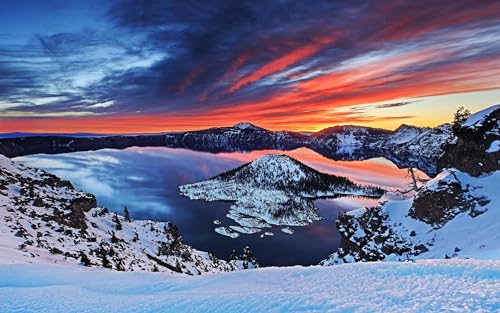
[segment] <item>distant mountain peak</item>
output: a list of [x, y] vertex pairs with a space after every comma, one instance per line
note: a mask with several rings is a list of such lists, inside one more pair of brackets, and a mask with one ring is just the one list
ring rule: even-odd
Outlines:
[[236, 128], [242, 130], [264, 130], [266, 129], [257, 126], [251, 123], [247, 122], [241, 122], [234, 125], [233, 128]]

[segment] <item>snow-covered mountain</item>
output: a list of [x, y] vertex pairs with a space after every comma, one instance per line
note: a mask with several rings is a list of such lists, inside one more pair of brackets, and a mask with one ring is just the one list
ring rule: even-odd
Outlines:
[[70, 182], [62, 180], [53, 175], [41, 170], [29, 168], [13, 162], [6, 157], [0, 156], [0, 263], [57, 263], [82, 264], [93, 267], [105, 267], [125, 271], [158, 271], [194, 274], [234, 270], [237, 266], [217, 258], [206, 252], [199, 251], [183, 243], [182, 239], [175, 225], [169, 222], [141, 221], [133, 221], [124, 217], [109, 213], [106, 208], [99, 208], [93, 195], [75, 190]]
[[298, 133], [285, 131], [270, 131], [246, 122], [242, 122], [230, 127], [219, 127], [196, 131], [192, 131], [173, 133], [166, 135], [166, 145], [173, 147], [181, 147], [196, 150], [215, 152], [268, 149], [290, 149], [297, 148], [304, 145], [307, 137]]
[[242, 130], [252, 130], [265, 131], [265, 129], [257, 126], [248, 122], [241, 122], [236, 124], [232, 127], [234, 128]]
[[330, 150], [335, 153], [340, 154], [352, 155], [356, 153], [359, 154], [367, 154], [374, 153], [378, 143], [384, 140], [391, 132], [391, 131], [366, 127], [349, 125], [347, 126], [337, 126], [328, 128], [314, 134], [310, 144], [311, 147], [320, 148], [326, 150]]
[[441, 145], [451, 133], [449, 125], [445, 125], [434, 128], [422, 128], [404, 125], [394, 131], [358, 126], [339, 126], [328, 128], [319, 132], [306, 134], [288, 131], [270, 131], [246, 122], [242, 122], [230, 127], [219, 127], [196, 131], [176, 132], [159, 135], [125, 136], [93, 137], [39, 136], [33, 137], [0, 139], [0, 153], [10, 157], [39, 153], [60, 153], [108, 148], [116, 148], [120, 149], [132, 146], [164, 146], [212, 152], [246, 151], [268, 149], [288, 150], [303, 147], [307, 147], [329, 158], [337, 160], [361, 160], [376, 157], [385, 157], [401, 167], [417, 167], [429, 175], [433, 176], [437, 174], [436, 161], [441, 153]]
[[376, 157], [384, 157], [390, 160], [400, 167], [416, 167], [432, 176], [437, 174], [436, 162], [442, 152], [441, 146], [452, 134], [450, 125], [446, 124], [433, 128], [419, 127], [403, 125], [393, 131], [359, 126], [343, 126], [328, 128], [311, 136], [311, 141], [306, 145], [310, 148], [333, 159], [350, 160], [366, 159]]
[[496, 142], [500, 142], [499, 124], [500, 107], [494, 107], [474, 114], [457, 129], [453, 137], [449, 137], [440, 160], [440, 167], [446, 167], [437, 176], [418, 191], [412, 199], [387, 202], [380, 207], [359, 209], [344, 214], [336, 222], [342, 237], [340, 248], [321, 263], [325, 265], [362, 261], [419, 259], [460, 257], [465, 258], [500, 258], [500, 196], [498, 192], [500, 184], [500, 151], [494, 147]]
[[298, 226], [308, 225], [314, 221], [321, 219], [317, 214], [313, 199], [321, 197], [347, 195], [374, 197], [380, 197], [384, 193], [381, 189], [369, 186], [360, 186], [343, 177], [321, 173], [286, 155], [269, 154], [249, 163], [227, 172], [221, 174], [209, 180], [193, 184], [180, 186], [180, 193], [192, 199], [202, 199], [208, 201], [214, 201], [221, 200], [234, 202], [231, 206], [227, 216], [237, 222], [239, 226], [222, 227], [215, 228], [218, 233], [235, 238], [240, 233], [255, 233], [271, 225]]

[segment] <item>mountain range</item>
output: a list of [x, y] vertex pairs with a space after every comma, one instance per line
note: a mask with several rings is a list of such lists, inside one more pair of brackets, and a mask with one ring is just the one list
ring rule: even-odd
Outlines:
[[142, 135], [82, 136], [47, 135], [7, 138], [0, 139], [0, 154], [11, 157], [40, 153], [52, 154], [79, 151], [95, 150], [105, 148], [116, 148], [120, 149], [132, 146], [162, 146], [212, 152], [248, 151], [269, 149], [282, 150], [289, 150], [301, 147], [307, 147], [331, 159], [338, 160], [361, 160], [376, 157], [384, 157], [390, 160], [399, 167], [416, 167], [432, 177], [438, 173], [437, 161], [441, 152], [441, 144], [446, 141], [448, 137], [452, 136], [451, 125], [447, 124], [432, 128], [403, 125], [393, 131], [359, 126], [336, 126], [314, 133], [303, 134], [298, 132], [284, 131], [270, 131], [247, 122], [243, 122], [230, 127], [220, 127], [201, 130], [149, 135]]

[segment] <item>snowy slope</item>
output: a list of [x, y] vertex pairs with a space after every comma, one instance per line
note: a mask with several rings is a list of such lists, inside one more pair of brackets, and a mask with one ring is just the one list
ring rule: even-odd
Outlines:
[[304, 267], [270, 268], [192, 277], [159, 273], [123, 273], [107, 271], [89, 271], [45, 265], [0, 265], [0, 312], [204, 312], [243, 312], [247, 313], [258, 312], [410, 312], [498, 312], [500, 308], [500, 261], [456, 260], [433, 260], [414, 263], [369, 263], [351, 264], [334, 267]]
[[202, 199], [208, 201], [222, 200], [235, 202], [231, 205], [228, 217], [236, 221], [239, 225], [227, 227], [220, 226], [214, 230], [223, 235], [234, 238], [240, 233], [250, 234], [259, 232], [263, 228], [273, 225], [302, 226], [307, 225], [321, 218], [317, 214], [313, 200], [319, 197], [345, 195], [376, 197], [382, 196], [383, 191], [375, 187], [357, 185], [346, 178], [321, 173], [286, 155], [268, 154], [252, 162], [222, 174], [210, 180], [192, 184], [180, 186], [180, 193], [192, 199]]
[[500, 105], [494, 105], [492, 106], [480, 111], [473, 114], [461, 125], [464, 127], [468, 127], [477, 128], [483, 126], [483, 123], [489, 115], [497, 110], [500, 110]]
[[110, 214], [106, 209], [97, 207], [94, 195], [75, 190], [70, 182], [61, 180], [55, 176], [41, 170], [28, 168], [0, 155], [0, 264], [9, 263], [66, 263], [78, 266], [82, 263], [94, 267], [107, 267], [124, 271], [160, 271], [193, 274], [235, 270], [234, 265], [218, 259], [206, 252], [198, 251], [183, 243], [176, 226], [168, 222], [142, 221], [128, 221], [124, 217]]
[[384, 260], [391, 261], [414, 259], [445, 258], [500, 258], [500, 195], [498, 191], [500, 184], [500, 170], [480, 177], [475, 177], [457, 170], [449, 170], [443, 172], [421, 189], [413, 199], [386, 202], [382, 207], [350, 211], [340, 218], [337, 225], [342, 236], [341, 248], [321, 263], [325, 265], [329, 265], [348, 262]]

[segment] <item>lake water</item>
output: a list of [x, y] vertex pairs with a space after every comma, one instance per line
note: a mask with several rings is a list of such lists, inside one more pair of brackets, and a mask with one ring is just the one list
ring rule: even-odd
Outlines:
[[335, 226], [335, 219], [340, 213], [360, 207], [375, 205], [377, 200], [346, 198], [330, 200], [323, 199], [316, 202], [320, 215], [325, 219], [304, 227], [293, 227], [295, 233], [292, 235], [281, 232], [280, 227], [274, 227], [270, 230], [275, 235], [261, 238], [259, 234], [250, 235], [242, 234], [235, 240], [218, 234], [214, 231], [214, 220], [220, 220], [224, 226], [234, 225], [234, 222], [225, 217], [230, 203], [192, 200], [179, 195], [179, 185], [201, 181], [255, 159], [267, 153], [283, 153], [291, 156], [320, 171], [348, 177], [359, 183], [376, 185], [389, 189], [406, 189], [409, 182], [406, 169], [399, 169], [389, 161], [382, 158], [359, 161], [333, 161], [305, 148], [288, 151], [279, 151], [267, 150], [244, 153], [240, 152], [214, 154], [205, 152], [160, 147], [142, 148], [134, 147], [122, 150], [104, 149], [103, 150], [52, 155], [41, 154], [22, 157], [15, 159], [30, 166], [42, 168], [72, 182], [75, 187], [94, 194], [100, 206], [106, 207], [111, 211], [122, 213], [124, 205], [128, 207], [133, 219], [149, 219], [161, 221], [171, 221], [178, 225], [185, 242], [199, 249], [211, 252], [219, 257], [227, 259], [233, 249], [240, 250], [246, 245], [250, 246], [262, 265], [292, 265], [297, 264], [308, 265], [317, 263], [336, 250], [340, 242], [339, 234]]

